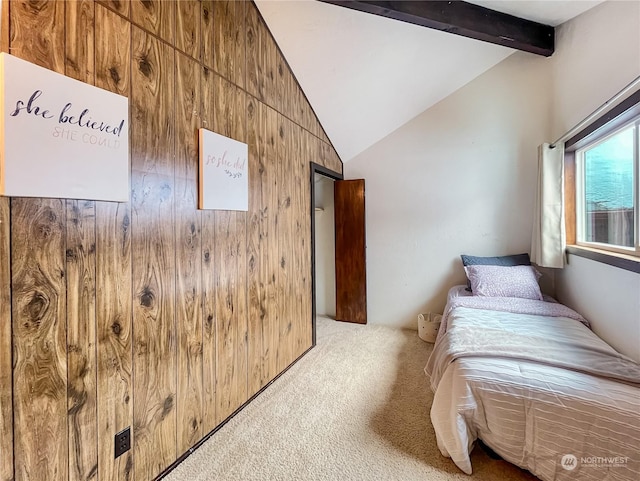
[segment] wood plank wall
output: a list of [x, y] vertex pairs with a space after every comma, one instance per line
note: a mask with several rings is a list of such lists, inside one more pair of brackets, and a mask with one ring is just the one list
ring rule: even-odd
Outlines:
[[[0, 198], [0, 481], [152, 480], [274, 378], [311, 346], [311, 265], [309, 161], [342, 173], [342, 165], [254, 4], [242, 1], [181, 0], [23, 1], [3, 2], [2, 50], [52, 70], [128, 97], [130, 102], [131, 195], [129, 203], [96, 202], [79, 199]], [[197, 211], [197, 128], [204, 127], [249, 144], [249, 212]], [[132, 450], [114, 461], [113, 435], [131, 425]]]

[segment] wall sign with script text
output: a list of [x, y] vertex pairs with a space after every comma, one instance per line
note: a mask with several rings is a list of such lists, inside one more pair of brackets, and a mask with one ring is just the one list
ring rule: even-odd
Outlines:
[[0, 195], [26, 197], [46, 197], [114, 201], [129, 201], [129, 140], [128, 99], [124, 97], [64, 76], [2, 52], [0, 56], [0, 109]]
[[204, 209], [248, 211], [248, 145], [205, 129], [199, 129], [199, 208]]

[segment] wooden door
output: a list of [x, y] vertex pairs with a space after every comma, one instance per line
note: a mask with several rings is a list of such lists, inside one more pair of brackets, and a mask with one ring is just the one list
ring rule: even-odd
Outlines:
[[366, 297], [366, 247], [365, 224], [365, 188], [364, 179], [336, 181], [334, 185], [335, 231], [335, 253], [336, 265], [335, 269], [336, 285], [336, 320], [365, 324], [367, 320]]

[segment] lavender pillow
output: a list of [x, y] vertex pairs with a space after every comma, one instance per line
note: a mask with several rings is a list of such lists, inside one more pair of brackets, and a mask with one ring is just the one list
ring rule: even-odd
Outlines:
[[[522, 253], [522, 254], [488, 257], [464, 255], [464, 254], [460, 256], [463, 264], [463, 266], [476, 265], [489, 265], [506, 266], [527, 265], [531, 265], [530, 258], [528, 253]], [[467, 278], [467, 291], [472, 292], [470, 280]]]
[[497, 297], [511, 297], [540, 300], [543, 300], [538, 281], [540, 273], [531, 266], [520, 265], [516, 266], [474, 265], [463, 267], [471, 284], [472, 291], [474, 296]]

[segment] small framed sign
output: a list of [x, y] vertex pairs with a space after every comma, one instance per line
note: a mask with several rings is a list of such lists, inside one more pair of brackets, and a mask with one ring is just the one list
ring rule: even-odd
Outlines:
[[129, 114], [127, 98], [62, 75], [2, 52], [0, 56], [0, 172], [0, 195], [26, 197], [47, 197], [127, 202], [129, 198]]
[[248, 145], [202, 128], [199, 131], [199, 208], [204, 209], [248, 211]]

